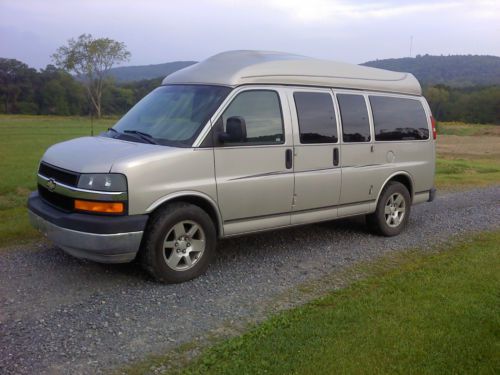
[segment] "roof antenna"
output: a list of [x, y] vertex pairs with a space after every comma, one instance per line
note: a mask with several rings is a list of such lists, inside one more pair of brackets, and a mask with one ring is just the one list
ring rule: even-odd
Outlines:
[[410, 59], [412, 56], [412, 48], [413, 40], [413, 36], [410, 36], [410, 54], [409, 52]]

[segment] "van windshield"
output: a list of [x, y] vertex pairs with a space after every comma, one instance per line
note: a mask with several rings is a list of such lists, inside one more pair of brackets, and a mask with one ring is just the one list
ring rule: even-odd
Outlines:
[[143, 98], [108, 131], [104, 136], [142, 142], [182, 147], [190, 147], [205, 124], [231, 90], [230, 87], [202, 85], [168, 85], [159, 87]]

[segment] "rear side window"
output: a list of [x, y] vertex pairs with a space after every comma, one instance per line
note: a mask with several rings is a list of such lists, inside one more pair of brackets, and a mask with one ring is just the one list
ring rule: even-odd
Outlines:
[[372, 110], [374, 122], [375, 136], [375, 141], [393, 141], [416, 140], [425, 140], [429, 138], [429, 132], [426, 114], [420, 101], [419, 100], [378, 96], [369, 96]]
[[284, 130], [279, 97], [277, 91], [265, 90], [249, 90], [238, 94], [225, 111], [222, 117], [224, 129], [226, 132], [227, 120], [232, 117], [239, 117], [244, 120], [246, 127], [246, 137], [240, 142], [231, 142], [232, 144], [237, 143], [245, 145], [266, 144], [281, 144], [285, 142], [284, 134]]
[[298, 117], [300, 136], [300, 142], [304, 144], [329, 143], [334, 143], [338, 142], [337, 129], [335, 113], [332, 97], [329, 93], [309, 92], [294, 92], [294, 99]]
[[367, 109], [365, 99], [362, 95], [338, 94], [337, 97], [339, 104], [342, 123], [342, 136], [344, 142], [369, 142], [371, 139], [370, 132], [370, 128]]

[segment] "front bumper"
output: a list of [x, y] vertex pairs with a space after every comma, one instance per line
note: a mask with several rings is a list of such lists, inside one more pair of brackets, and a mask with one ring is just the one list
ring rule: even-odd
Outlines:
[[80, 258], [105, 263], [124, 263], [132, 261], [136, 256], [140, 246], [148, 215], [118, 216], [104, 216], [76, 213], [66, 213], [56, 209], [43, 201], [35, 191], [28, 200], [28, 210], [31, 223], [35, 228], [39, 230], [58, 246], [71, 255]]

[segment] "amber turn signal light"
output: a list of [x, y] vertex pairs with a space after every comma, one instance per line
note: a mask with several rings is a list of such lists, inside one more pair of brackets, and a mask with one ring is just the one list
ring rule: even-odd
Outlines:
[[108, 213], [124, 213], [124, 204], [120, 202], [98, 202], [94, 201], [74, 200], [74, 208], [78, 210], [93, 212]]

